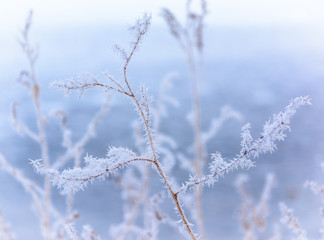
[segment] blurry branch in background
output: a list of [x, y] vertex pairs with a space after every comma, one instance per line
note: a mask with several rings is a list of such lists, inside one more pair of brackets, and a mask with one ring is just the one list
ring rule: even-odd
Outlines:
[[[200, 102], [200, 84], [204, 81], [203, 47], [203, 32], [204, 22], [207, 12], [206, 0], [200, 0], [200, 12], [198, 13], [192, 11], [192, 0], [188, 0], [186, 8], [186, 21], [184, 26], [182, 26], [173, 13], [167, 9], [162, 9], [162, 15], [169, 27], [171, 34], [176, 38], [185, 54], [189, 68], [193, 100], [193, 117], [192, 122], [194, 133], [195, 157], [194, 166], [194, 171], [192, 174], [198, 178], [202, 177], [205, 161], [204, 151], [205, 146], [202, 140]], [[193, 217], [198, 225], [200, 235], [202, 240], [206, 240], [202, 209], [202, 188], [195, 188], [195, 206], [192, 212]]]
[[[29, 14], [19, 42], [28, 61], [29, 70], [22, 70], [17, 81], [22, 84], [30, 95], [34, 106], [38, 130], [37, 132], [34, 131], [25, 124], [19, 120], [17, 110], [18, 102], [13, 103], [11, 109], [11, 117], [14, 129], [20, 134], [25, 134], [40, 145], [41, 153], [41, 161], [43, 166], [47, 168], [51, 167], [49, 152], [47, 144], [48, 138], [45, 129], [45, 124], [48, 123], [48, 118], [53, 116], [61, 118], [61, 127], [63, 135], [63, 145], [66, 149], [66, 153], [56, 161], [53, 162], [53, 166], [56, 168], [62, 167], [68, 160], [73, 159], [75, 167], [81, 167], [81, 156], [83, 153], [83, 149], [89, 140], [95, 136], [95, 129], [107, 112], [110, 106], [110, 97], [108, 97], [98, 112], [90, 122], [83, 136], [74, 144], [72, 144], [71, 135], [71, 131], [66, 127], [67, 120], [67, 116], [65, 112], [61, 110], [52, 111], [48, 116], [44, 115], [42, 111], [40, 96], [40, 87], [36, 77], [35, 68], [35, 64], [38, 57], [38, 49], [32, 46], [29, 37], [32, 20], [32, 11]], [[0, 153], [0, 162], [4, 169], [23, 185], [26, 191], [31, 195], [33, 202], [33, 208], [40, 222], [41, 230], [43, 238], [47, 240], [60, 239], [64, 238], [67, 228], [64, 229], [64, 225], [72, 222], [79, 215], [73, 212], [73, 194], [69, 193], [67, 197], [67, 205], [66, 215], [65, 219], [54, 207], [51, 200], [51, 186], [49, 176], [44, 176], [44, 187], [41, 187], [37, 184], [23, 176], [19, 170], [13, 167], [4, 158]]]
[[[38, 136], [35, 140], [37, 139], [41, 149], [41, 155], [44, 166], [50, 167], [50, 160], [48, 150], [47, 141], [47, 137], [45, 129], [45, 118], [42, 112], [41, 102], [39, 98], [40, 93], [40, 89], [39, 84], [36, 77], [35, 68], [35, 64], [38, 57], [38, 50], [31, 45], [29, 37], [29, 34], [32, 21], [32, 10], [28, 17], [24, 28], [22, 32], [22, 38], [20, 41], [21, 46], [28, 60], [29, 66], [29, 70], [25, 70], [21, 71], [18, 81], [24, 85], [31, 96], [35, 109], [35, 113], [37, 121], [38, 128], [38, 132], [35, 134]], [[44, 216], [41, 217], [42, 223], [42, 229], [43, 235], [46, 240], [52, 240], [51, 225], [50, 209], [51, 203], [51, 188], [49, 176], [45, 176], [44, 183], [44, 195], [42, 201], [44, 201], [44, 210], [40, 213]]]
[[41, 188], [35, 183], [23, 176], [23, 174], [17, 169], [16, 169], [10, 165], [9, 164], [4, 157], [0, 154], [0, 162], [4, 170], [8, 172], [10, 174], [20, 183], [21, 183], [25, 190], [32, 196], [36, 209], [43, 209], [43, 205], [42, 198], [44, 194], [44, 192], [42, 188]]
[[0, 210], [0, 236], [1, 240], [13, 240], [15, 239], [14, 235], [10, 232], [9, 228], [9, 224], [5, 221], [1, 212]]
[[[0, 163], [5, 171], [6, 171], [11, 175], [23, 186], [25, 190], [32, 198], [33, 203], [32, 207], [36, 214], [36, 215], [40, 221], [42, 231], [44, 231], [42, 223], [44, 222], [44, 214], [46, 206], [44, 200], [45, 193], [44, 189], [37, 185], [38, 184], [27, 178], [21, 173], [21, 171], [11, 166], [5, 158], [0, 154]], [[56, 233], [56, 237], [61, 236], [61, 231], [60, 226], [64, 225], [64, 219], [51, 203], [50, 208], [50, 213], [54, 219], [53, 226], [51, 230], [52, 234]]]
[[275, 178], [273, 174], [268, 174], [266, 177], [266, 182], [264, 186], [258, 203], [254, 203], [252, 198], [249, 194], [246, 188], [246, 183], [248, 180], [248, 175], [241, 175], [237, 178], [236, 182], [236, 186], [242, 199], [241, 207], [239, 212], [239, 216], [241, 220], [242, 225], [244, 234], [242, 240], [254, 240], [259, 239], [258, 235], [258, 231], [262, 231], [266, 226], [266, 219], [270, 212], [269, 205], [270, 193], [274, 185]]
[[280, 203], [280, 208], [282, 216], [281, 222], [289, 228], [296, 236], [295, 240], [307, 240], [306, 234], [305, 230], [301, 228], [299, 221], [294, 215], [292, 209], [288, 208], [286, 204], [284, 203]]
[[[299, 221], [297, 217], [294, 216], [294, 210], [290, 208], [284, 203], [280, 203], [280, 208], [282, 216], [281, 222], [291, 230], [291, 232], [297, 237], [294, 239], [301, 240], [308, 240], [306, 231], [302, 228]], [[304, 186], [309, 189], [315, 194], [319, 195], [323, 198], [321, 199], [324, 200], [324, 185], [321, 185], [317, 182], [309, 180], [305, 182]], [[322, 220], [322, 228], [320, 229], [321, 239], [324, 239], [324, 209], [323, 205], [320, 209], [319, 214], [321, 216]], [[321, 163], [321, 167], [324, 175], [324, 163]]]

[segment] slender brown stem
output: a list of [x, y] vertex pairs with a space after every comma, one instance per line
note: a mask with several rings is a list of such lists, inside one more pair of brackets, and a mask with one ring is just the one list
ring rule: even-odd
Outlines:
[[[187, 59], [189, 67], [193, 98], [193, 103], [194, 123], [193, 121], [194, 129], [195, 151], [195, 174], [199, 180], [202, 176], [203, 160], [203, 148], [201, 134], [200, 108], [199, 86], [197, 72], [194, 61], [194, 55], [193, 50], [194, 48], [189, 35], [186, 37], [187, 41]], [[206, 239], [206, 235], [205, 233], [203, 216], [202, 205], [202, 195], [203, 191], [201, 187], [199, 187], [194, 191], [196, 202], [195, 200], [196, 206], [196, 215], [197, 223], [200, 235], [202, 240]], [[199, 64], [199, 68], [201, 75], [203, 66]], [[201, 53], [200, 58], [202, 59]]]
[[170, 193], [173, 199], [180, 216], [188, 232], [192, 238], [193, 240], [197, 240], [197, 239], [191, 228], [187, 219], [186, 218], [177, 196], [173, 190], [169, 182], [158, 161], [156, 150], [154, 146], [154, 142], [152, 136], [151, 130], [149, 124], [149, 119], [146, 118], [143, 110], [141, 105], [134, 94], [130, 85], [127, 78], [127, 67], [140, 40], [140, 37], [138, 37], [137, 41], [136, 41], [132, 50], [129, 56], [126, 60], [123, 70], [124, 74], [124, 78], [125, 84], [126, 84], [129, 91], [130, 95], [134, 102], [137, 108], [144, 123], [145, 128], [148, 138], [151, 150], [152, 150], [153, 158], [153, 162], [157, 169], [162, 179]]

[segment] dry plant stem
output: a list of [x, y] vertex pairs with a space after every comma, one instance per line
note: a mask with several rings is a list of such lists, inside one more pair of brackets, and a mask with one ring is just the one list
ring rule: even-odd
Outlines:
[[172, 197], [176, 205], [176, 207], [187, 230], [191, 237], [195, 240], [197, 239], [190, 226], [185, 216], [182, 208], [179, 202], [178, 197], [173, 190], [158, 161], [156, 150], [154, 146], [151, 130], [149, 124], [149, 119], [146, 118], [143, 110], [140, 104], [135, 96], [129, 83], [127, 77], [127, 67], [139, 43], [142, 36], [142, 35], [138, 36], [138, 37], [130, 54], [126, 59], [126, 61], [123, 69], [124, 75], [124, 80], [126, 84], [130, 94], [129, 95], [133, 100], [144, 122], [145, 128], [149, 141], [153, 156], [153, 162], [157, 169]]
[[185, 225], [187, 230], [192, 238], [192, 239], [196, 240], [196, 238], [193, 232], [190, 227], [188, 222], [185, 216], [182, 208], [179, 202], [178, 197], [174, 192], [171, 186], [158, 161], [155, 147], [154, 146], [153, 140], [151, 132], [149, 125], [149, 123], [145, 116], [141, 106], [136, 98], [133, 93], [131, 88], [130, 87], [126, 77], [126, 65], [124, 69], [125, 77], [125, 81], [128, 87], [131, 94], [131, 96], [135, 103], [137, 107], [144, 122], [147, 133], [149, 139], [150, 145], [153, 155], [153, 162], [162, 178], [168, 189], [175, 203], [183, 222]]
[[[189, 33], [187, 29], [184, 33], [187, 42], [185, 50], [186, 50], [188, 65], [189, 65], [190, 77], [192, 89], [193, 99], [193, 111], [194, 117], [193, 121], [194, 129], [195, 151], [195, 174], [199, 180], [202, 176], [203, 162], [203, 150], [201, 134], [200, 107], [199, 85], [198, 81], [203, 79], [198, 79], [197, 71], [194, 60], [194, 47]], [[201, 239], [205, 240], [206, 236], [204, 226], [203, 214], [202, 207], [202, 196], [203, 188], [199, 187], [194, 191], [196, 203], [196, 215], [197, 223]], [[199, 53], [199, 63], [198, 68], [200, 74], [199, 77], [203, 77], [203, 62], [202, 51], [198, 51]], [[190, 28], [189, 24], [186, 29]], [[189, 15], [189, 8], [188, 10], [187, 10]], [[188, 4], [191, 2], [189, 0]]]
[[[195, 66], [193, 60], [193, 55], [189, 46], [188, 53], [188, 60], [191, 76], [191, 80], [193, 95], [194, 122], [194, 127], [195, 149], [195, 173], [197, 178], [201, 178], [202, 174], [203, 160], [203, 150], [201, 137], [200, 108], [200, 103], [198, 81]], [[202, 192], [203, 190], [201, 186], [195, 190], [196, 208], [197, 220], [200, 235], [202, 240], [206, 239], [206, 234], [205, 234], [203, 217], [202, 206]]]
[[[195, 153], [194, 166], [194, 174], [198, 179], [202, 177], [204, 164], [203, 153], [203, 146], [201, 132], [199, 88], [199, 82], [203, 80], [203, 42], [202, 38], [203, 22], [207, 12], [206, 7], [206, 1], [201, 0], [201, 13], [195, 13], [191, 11], [192, 0], [188, 0], [186, 6], [186, 13], [187, 17], [185, 26], [183, 28], [181, 25], [170, 11], [164, 9], [164, 16], [170, 28], [171, 32], [178, 41], [186, 56], [189, 69], [193, 100], [193, 118], [192, 120], [194, 136]], [[195, 198], [195, 207], [194, 216], [196, 220], [201, 238], [202, 240], [206, 239], [203, 220], [202, 203], [202, 187], [197, 187], [194, 192]], [[199, 57], [196, 63], [195, 57]]]
[[[39, 137], [38, 137], [41, 150], [41, 153], [45, 168], [46, 167], [50, 167], [50, 163], [47, 144], [45, 128], [45, 123], [44, 118], [42, 114], [40, 101], [39, 98], [39, 93], [40, 89], [36, 78], [35, 71], [35, 62], [37, 58], [37, 53], [35, 53], [35, 49], [31, 47], [28, 36], [32, 13], [31, 12], [25, 27], [23, 33], [23, 49], [28, 59], [29, 66], [30, 70], [30, 80], [32, 85], [31, 92], [33, 97], [32, 98], [34, 103], [39, 133]], [[45, 193], [44, 199], [45, 205], [45, 215], [42, 223], [44, 228], [45, 232], [44, 232], [46, 240], [51, 240], [50, 233], [50, 210], [51, 202], [50, 204], [51, 192], [51, 186], [49, 176], [45, 176], [45, 181], [44, 185]]]

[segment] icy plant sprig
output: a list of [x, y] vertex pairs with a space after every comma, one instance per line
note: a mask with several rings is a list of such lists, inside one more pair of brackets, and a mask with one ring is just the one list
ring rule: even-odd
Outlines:
[[253, 141], [249, 129], [251, 124], [246, 124], [242, 129], [241, 151], [236, 157], [229, 161], [225, 161], [219, 153], [212, 154], [212, 161], [209, 168], [210, 170], [210, 174], [201, 178], [197, 178], [193, 177], [180, 188], [175, 194], [179, 194], [190, 188], [198, 187], [204, 185], [213, 185], [219, 178], [219, 177], [234, 170], [239, 168], [239, 167], [248, 169], [254, 166], [254, 162], [250, 158], [258, 158], [260, 153], [273, 152], [276, 148], [276, 141], [283, 141], [286, 136], [285, 132], [290, 130], [290, 120], [296, 112], [298, 108], [304, 105], [311, 105], [310, 97], [305, 97], [299, 97], [292, 99], [284, 111], [274, 115], [272, 121], [266, 122], [260, 137]]
[[104, 179], [103, 178], [113, 173], [120, 168], [132, 163], [139, 161], [148, 162], [153, 162], [153, 160], [145, 157], [137, 157], [132, 151], [125, 148], [117, 148], [111, 147], [108, 151], [106, 158], [95, 158], [91, 156], [85, 156], [85, 162], [86, 166], [84, 168], [76, 167], [72, 169], [66, 169], [61, 172], [53, 169], [47, 168], [38, 160], [30, 161], [38, 173], [46, 175], [51, 176], [52, 183], [62, 189], [62, 193], [68, 193], [71, 191], [76, 192], [83, 189], [90, 182], [98, 178]]
[[[151, 201], [149, 196], [150, 188], [150, 173], [151, 167], [147, 164], [137, 164], [133, 167], [127, 168], [122, 174], [116, 175], [118, 184], [122, 187], [123, 209], [123, 221], [117, 225], [113, 225], [110, 229], [110, 234], [113, 239], [120, 240], [130, 239], [130, 237], [156, 239], [159, 223], [166, 224], [172, 222], [171, 220], [165, 221], [161, 221], [160, 216], [164, 215], [163, 219], [166, 219], [166, 215], [157, 210], [157, 200]], [[155, 133], [155, 140], [159, 148], [159, 158], [164, 172], [170, 176], [170, 172], [173, 168], [175, 163], [175, 158], [171, 150], [177, 148], [177, 144], [172, 137], [160, 132], [161, 121], [168, 116], [169, 106], [176, 107], [180, 105], [177, 99], [169, 94], [169, 90], [173, 87], [173, 81], [176, 75], [174, 72], [166, 75], [161, 82], [155, 106], [146, 112], [151, 112], [152, 120], [152, 128]], [[146, 152], [145, 140], [143, 137], [143, 131], [138, 121], [134, 121], [132, 125], [134, 138], [138, 152], [142, 154]], [[143, 222], [143, 224], [138, 223], [140, 218]], [[142, 99], [148, 99], [146, 96]]]

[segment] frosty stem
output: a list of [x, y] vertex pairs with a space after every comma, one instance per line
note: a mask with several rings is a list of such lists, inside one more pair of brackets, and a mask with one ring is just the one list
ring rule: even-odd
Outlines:
[[125, 84], [126, 84], [129, 91], [129, 96], [131, 97], [135, 104], [137, 108], [144, 123], [145, 129], [146, 132], [149, 140], [150, 147], [152, 151], [153, 157], [153, 162], [157, 169], [162, 179], [170, 193], [175, 203], [177, 209], [182, 220], [185, 225], [188, 232], [192, 238], [192, 239], [196, 240], [196, 239], [195, 235], [190, 227], [188, 222], [185, 216], [182, 208], [179, 202], [178, 197], [173, 190], [169, 182], [158, 161], [158, 159], [152, 136], [151, 129], [149, 125], [149, 120], [145, 115], [143, 110], [142, 107], [134, 94], [132, 89], [128, 81], [127, 76], [127, 67], [141, 39], [141, 34], [137, 39], [130, 54], [126, 59], [126, 61], [123, 70], [124, 74], [124, 78]]
[[[190, 7], [191, 1], [187, 1], [187, 22], [186, 27], [184, 30], [185, 45], [185, 49], [187, 56], [188, 68], [189, 66], [191, 84], [193, 99], [193, 112], [194, 116], [193, 123], [194, 132], [195, 152], [195, 174], [197, 178], [201, 178], [204, 164], [203, 153], [203, 147], [201, 133], [201, 122], [200, 103], [199, 82], [203, 81], [203, 53], [202, 30], [194, 29], [190, 23], [190, 17], [192, 14]], [[196, 212], [195, 211], [199, 232], [202, 240], [206, 239], [203, 216], [202, 205], [202, 194], [203, 189], [199, 187], [195, 189]], [[202, 21], [205, 16], [206, 10], [205, 2], [201, 0], [201, 8], [202, 12], [197, 19], [198, 19], [198, 28], [203, 26]], [[195, 64], [195, 49], [197, 50], [197, 54], [199, 62], [199, 64]], [[195, 32], [194, 33], [194, 37], [191, 36], [191, 31]], [[196, 44], [193, 42], [196, 37]]]
[[[195, 151], [195, 174], [197, 178], [201, 178], [202, 174], [203, 160], [203, 149], [201, 135], [200, 109], [200, 104], [199, 89], [197, 75], [193, 58], [193, 54], [191, 45], [191, 42], [187, 50], [187, 58], [190, 71], [190, 76], [192, 88], [193, 98], [193, 112], [194, 116], [193, 123], [194, 129]], [[200, 235], [202, 240], [206, 239], [204, 227], [203, 215], [202, 210], [202, 188], [198, 187], [200, 188], [195, 189], [196, 209], [196, 217]], [[198, 69], [201, 71], [202, 73], [202, 69]], [[202, 68], [202, 65], [199, 67]]]
[[[173, 13], [166, 9], [163, 10], [163, 15], [170, 28], [172, 35], [176, 38], [180, 45], [186, 56], [189, 70], [192, 94], [193, 106], [193, 118], [192, 120], [194, 136], [195, 153], [194, 162], [194, 169], [193, 173], [198, 179], [201, 178], [204, 164], [203, 153], [203, 146], [201, 128], [201, 124], [199, 88], [199, 81], [203, 81], [203, 41], [202, 37], [203, 29], [203, 21], [207, 12], [206, 1], [202, 0], [200, 2], [201, 13], [194, 12], [190, 9], [193, 1], [188, 0], [186, 7], [186, 23], [183, 27], [173, 14]], [[199, 187], [194, 190], [195, 200], [195, 210], [193, 214], [196, 220], [198, 227], [201, 239], [205, 240], [206, 236], [204, 228], [202, 205], [202, 188]], [[197, 56], [198, 62], [196, 59]]]
[[[38, 142], [40, 145], [42, 158], [44, 163], [44, 167], [50, 167], [50, 161], [48, 151], [47, 140], [45, 128], [45, 123], [41, 108], [41, 105], [39, 97], [39, 93], [40, 89], [36, 78], [35, 69], [35, 63], [37, 59], [37, 50], [32, 47], [29, 41], [29, 29], [31, 24], [32, 12], [30, 12], [24, 29], [22, 33], [23, 38], [21, 44], [24, 51], [27, 57], [29, 65], [29, 70], [28, 74], [25, 73], [29, 79], [29, 83], [22, 81], [30, 92], [32, 96], [32, 99], [34, 104], [38, 127]], [[46, 240], [51, 240], [50, 219], [51, 197], [51, 187], [50, 180], [49, 176], [45, 176], [44, 189], [45, 189], [44, 202], [44, 215], [42, 218], [42, 225], [44, 232], [44, 236]]]

